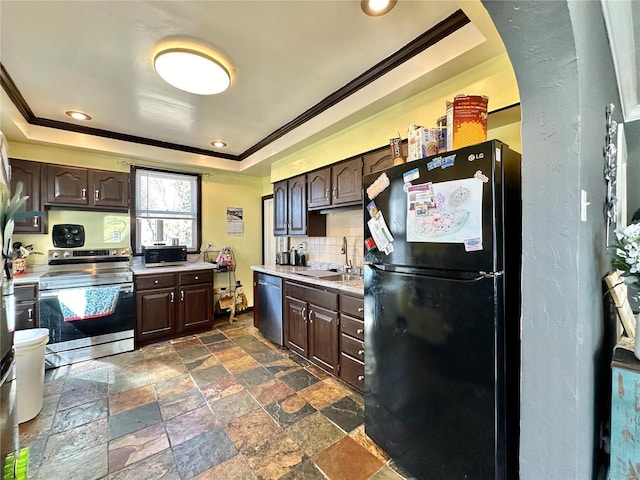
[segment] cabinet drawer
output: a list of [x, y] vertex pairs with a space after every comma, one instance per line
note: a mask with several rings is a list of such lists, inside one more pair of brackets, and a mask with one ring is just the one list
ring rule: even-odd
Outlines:
[[190, 285], [206, 283], [213, 283], [213, 271], [201, 270], [203, 271], [197, 271], [185, 273], [180, 273], [179, 276], [180, 280], [179, 281], [180, 285]]
[[353, 338], [349, 336], [343, 334], [341, 337], [341, 351], [360, 361], [364, 361], [364, 345], [362, 341]]
[[37, 290], [38, 292], [37, 284], [26, 284], [24, 285], [16, 285], [14, 288], [14, 296], [16, 302], [27, 301], [34, 301], [37, 296]]
[[361, 319], [364, 318], [364, 302], [363, 298], [354, 297], [345, 295], [341, 295], [341, 311], [343, 312]]
[[364, 364], [361, 362], [343, 353], [341, 357], [340, 378], [360, 391], [364, 391]]
[[337, 293], [306, 286], [305, 285], [287, 282], [285, 284], [285, 292], [286, 296], [296, 298], [308, 302], [308, 303], [336, 311], [338, 310], [338, 301], [339, 297]]
[[137, 276], [135, 282], [136, 290], [142, 290], [175, 287], [175, 276], [172, 274], [167, 274], [163, 275]]
[[347, 315], [341, 314], [341, 333], [346, 334], [350, 336], [360, 340], [364, 340], [364, 323], [362, 320], [351, 317]]

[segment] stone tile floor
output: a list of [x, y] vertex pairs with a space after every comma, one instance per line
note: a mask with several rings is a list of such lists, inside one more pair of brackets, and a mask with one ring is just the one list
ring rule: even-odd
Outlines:
[[231, 480], [272, 479], [399, 480], [403, 478], [385, 455], [363, 432], [363, 397], [302, 358], [265, 340], [253, 326], [251, 314], [243, 314], [231, 325], [227, 322], [217, 324], [211, 331], [151, 345], [135, 351], [46, 371], [43, 408], [36, 418], [20, 425], [20, 445], [30, 447], [30, 478], [52, 480], [72, 478], [76, 480], [212, 479]]

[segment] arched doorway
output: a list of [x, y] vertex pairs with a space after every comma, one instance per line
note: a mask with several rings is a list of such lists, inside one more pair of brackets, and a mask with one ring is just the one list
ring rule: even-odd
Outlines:
[[[518, 80], [522, 111], [523, 256], [520, 475], [523, 480], [596, 478], [604, 456], [599, 452], [600, 402], [609, 394], [608, 382], [600, 377], [608, 365], [611, 348], [603, 321], [601, 279], [609, 267], [604, 229], [603, 204], [604, 200], [603, 159], [605, 107], [608, 103], [620, 104], [600, 2], [533, 1], [483, 1], [503, 39]], [[580, 219], [580, 193], [585, 190], [589, 203], [586, 222]]]

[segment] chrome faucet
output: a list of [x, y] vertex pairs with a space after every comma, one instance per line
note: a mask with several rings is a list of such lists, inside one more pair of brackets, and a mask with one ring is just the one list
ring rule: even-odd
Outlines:
[[346, 237], [343, 237], [343, 242], [341, 250], [341, 253], [344, 254], [345, 258], [344, 265], [344, 272], [347, 273], [352, 269], [352, 264], [350, 259], [348, 259], [348, 250], [347, 241]]

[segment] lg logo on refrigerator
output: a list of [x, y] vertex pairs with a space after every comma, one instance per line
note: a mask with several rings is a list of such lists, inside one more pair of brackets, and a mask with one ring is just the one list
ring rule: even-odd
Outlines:
[[476, 154], [470, 154], [468, 157], [468, 161], [471, 162], [472, 162], [478, 159], [478, 160], [484, 158], [484, 153], [480, 153]]

